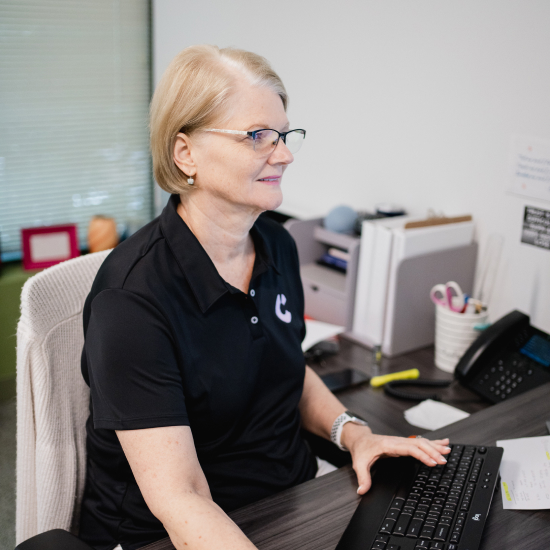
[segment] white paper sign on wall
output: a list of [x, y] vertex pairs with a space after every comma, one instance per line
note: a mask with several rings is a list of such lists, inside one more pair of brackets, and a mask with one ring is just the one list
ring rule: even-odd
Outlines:
[[550, 141], [532, 137], [516, 135], [511, 137], [510, 146], [510, 191], [520, 195], [550, 201]]

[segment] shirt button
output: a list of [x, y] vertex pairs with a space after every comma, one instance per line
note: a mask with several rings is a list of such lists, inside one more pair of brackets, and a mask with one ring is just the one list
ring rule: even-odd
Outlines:
[[250, 296], [253, 297], [255, 296], [255, 291], [256, 290], [252, 289], [250, 291]]
[[258, 317], [254, 316], [251, 319], [252, 324], [257, 324], [258, 322]]

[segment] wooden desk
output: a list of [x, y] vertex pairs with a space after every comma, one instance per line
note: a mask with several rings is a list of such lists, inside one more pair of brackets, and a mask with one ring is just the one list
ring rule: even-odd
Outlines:
[[[356, 476], [349, 465], [337, 471], [313, 480], [233, 512], [229, 515], [260, 550], [334, 550], [358, 503]], [[438, 391], [444, 401], [474, 414], [468, 418], [453, 425], [424, 435], [435, 438], [449, 436], [453, 442], [492, 445], [499, 439], [546, 435], [545, 420], [550, 419], [550, 383], [505, 402], [490, 406], [480, 401], [474, 394], [454, 383], [450, 388]], [[481, 550], [542, 550], [550, 547], [550, 511], [503, 511], [500, 490], [496, 491], [481, 546]], [[404, 420], [403, 411], [414, 403], [386, 397], [381, 391], [366, 386], [344, 392], [338, 395], [347, 407], [370, 419], [374, 432], [408, 436], [415, 430]], [[433, 368], [433, 353], [431, 349], [425, 349], [391, 360], [384, 360], [381, 366], [382, 373], [417, 367], [424, 377], [451, 379], [450, 375]], [[372, 362], [371, 354], [363, 348], [344, 341], [341, 354], [318, 369], [321, 374], [351, 365], [371, 374]], [[168, 538], [147, 546], [147, 550], [172, 550], [173, 546]]]

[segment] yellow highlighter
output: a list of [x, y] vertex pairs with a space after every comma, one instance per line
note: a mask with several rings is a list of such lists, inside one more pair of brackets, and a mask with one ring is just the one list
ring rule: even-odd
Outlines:
[[380, 387], [389, 382], [397, 380], [413, 379], [417, 379], [420, 375], [419, 370], [415, 368], [416, 369], [412, 369], [379, 376], [372, 377], [370, 381], [370, 385], [374, 387]]

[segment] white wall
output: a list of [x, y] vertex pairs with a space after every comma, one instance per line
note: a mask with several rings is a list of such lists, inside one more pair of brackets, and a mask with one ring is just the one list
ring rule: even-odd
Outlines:
[[507, 192], [509, 139], [515, 133], [550, 139], [550, 2], [539, 0], [347, 0], [336, 2], [329, 0], [204, 0], [197, 2], [177, 0], [154, 0], [154, 79], [158, 80], [172, 57], [184, 47], [199, 43], [236, 46], [258, 52], [269, 59], [285, 83], [290, 96], [290, 125], [307, 129], [306, 143], [285, 175], [283, 211], [303, 216], [324, 214], [337, 204], [348, 204], [358, 209], [372, 209], [377, 202], [397, 202], [414, 214], [424, 214], [429, 207], [450, 214], [473, 213], [483, 256], [491, 233], [505, 238], [504, 252], [490, 306], [493, 320], [516, 307], [530, 314], [535, 325], [550, 333], [550, 251], [520, 243], [523, 209], [526, 204], [550, 210], [550, 202], [513, 196]]

